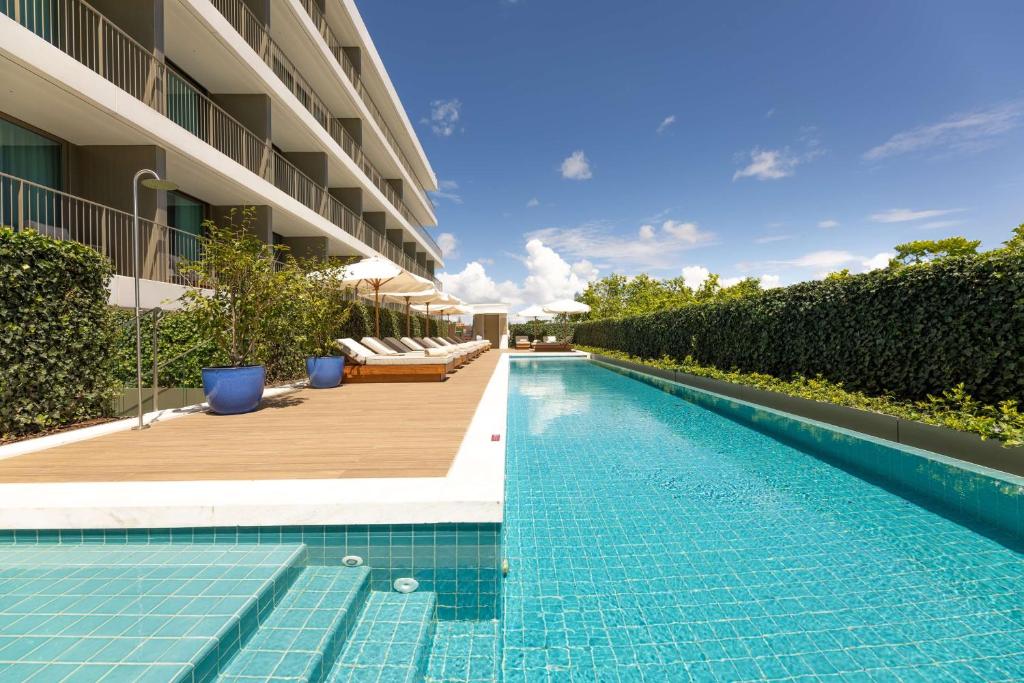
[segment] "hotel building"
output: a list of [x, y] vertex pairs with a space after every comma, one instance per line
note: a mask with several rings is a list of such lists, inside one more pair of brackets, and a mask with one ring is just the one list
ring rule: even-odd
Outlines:
[[437, 224], [428, 192], [437, 188], [435, 176], [353, 0], [17, 0], [0, 0], [0, 223], [89, 244], [109, 257], [116, 266], [111, 301], [121, 305], [132, 305], [132, 178], [139, 169], [150, 168], [179, 186], [175, 192], [140, 189], [142, 305], [149, 308], [176, 297], [184, 283], [175, 273], [176, 260], [195, 253], [203, 219], [222, 219], [232, 207], [255, 206], [257, 235], [269, 243], [287, 245], [295, 255], [382, 255], [415, 274], [430, 278], [443, 265], [441, 250], [425, 228]]

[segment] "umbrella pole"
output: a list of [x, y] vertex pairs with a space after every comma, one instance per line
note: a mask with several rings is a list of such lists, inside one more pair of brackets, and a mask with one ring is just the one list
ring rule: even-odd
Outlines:
[[380, 317], [379, 286], [375, 288], [375, 330], [376, 332], [375, 336], [379, 338], [380, 332]]
[[406, 310], [407, 332], [407, 337], [411, 337], [411, 297], [406, 297]]

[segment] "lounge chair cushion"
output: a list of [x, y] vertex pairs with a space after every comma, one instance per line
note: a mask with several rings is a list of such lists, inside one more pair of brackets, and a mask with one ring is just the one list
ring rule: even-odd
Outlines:
[[427, 348], [408, 337], [402, 337], [401, 342], [411, 349], [414, 350], [423, 351], [427, 356], [434, 357], [446, 357], [452, 354], [442, 349], [432, 348]]
[[404, 344], [394, 337], [385, 337], [382, 341], [391, 348], [400, 353], [406, 353], [412, 350], [414, 350]]
[[368, 358], [372, 357], [376, 354], [358, 342], [350, 338], [344, 338], [336, 340], [342, 347], [346, 354], [358, 363], [365, 364]]
[[390, 356], [399, 354], [398, 352], [384, 344], [380, 341], [374, 338], [366, 336], [368, 337], [362, 337], [361, 344], [365, 346], [377, 354]]
[[441, 348], [441, 346], [435, 341], [429, 338], [416, 338], [416, 341], [426, 348]]

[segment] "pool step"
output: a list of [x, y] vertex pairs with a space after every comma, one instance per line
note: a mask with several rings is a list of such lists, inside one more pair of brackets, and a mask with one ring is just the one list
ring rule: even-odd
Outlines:
[[425, 676], [436, 623], [436, 595], [431, 592], [419, 592], [408, 594], [389, 592], [371, 592], [362, 613], [328, 679], [328, 683], [356, 683], [366, 681], [423, 681]]
[[304, 569], [250, 639], [219, 675], [216, 680], [221, 683], [255, 683], [259, 681], [287, 681], [307, 683], [322, 683], [357, 622], [369, 594], [369, 569], [365, 567], [354, 568], [310, 566]]

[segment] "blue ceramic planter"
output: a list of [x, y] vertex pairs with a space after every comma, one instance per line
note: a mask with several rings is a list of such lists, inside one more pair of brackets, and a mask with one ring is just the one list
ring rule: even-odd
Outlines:
[[251, 412], [259, 406], [263, 393], [265, 381], [265, 367], [261, 365], [257, 366], [202, 368], [202, 377], [205, 396], [212, 411], [221, 414], [237, 414]]
[[307, 357], [306, 366], [310, 386], [314, 388], [331, 388], [339, 386], [342, 382], [344, 366], [344, 356], [329, 356], [325, 357]]

